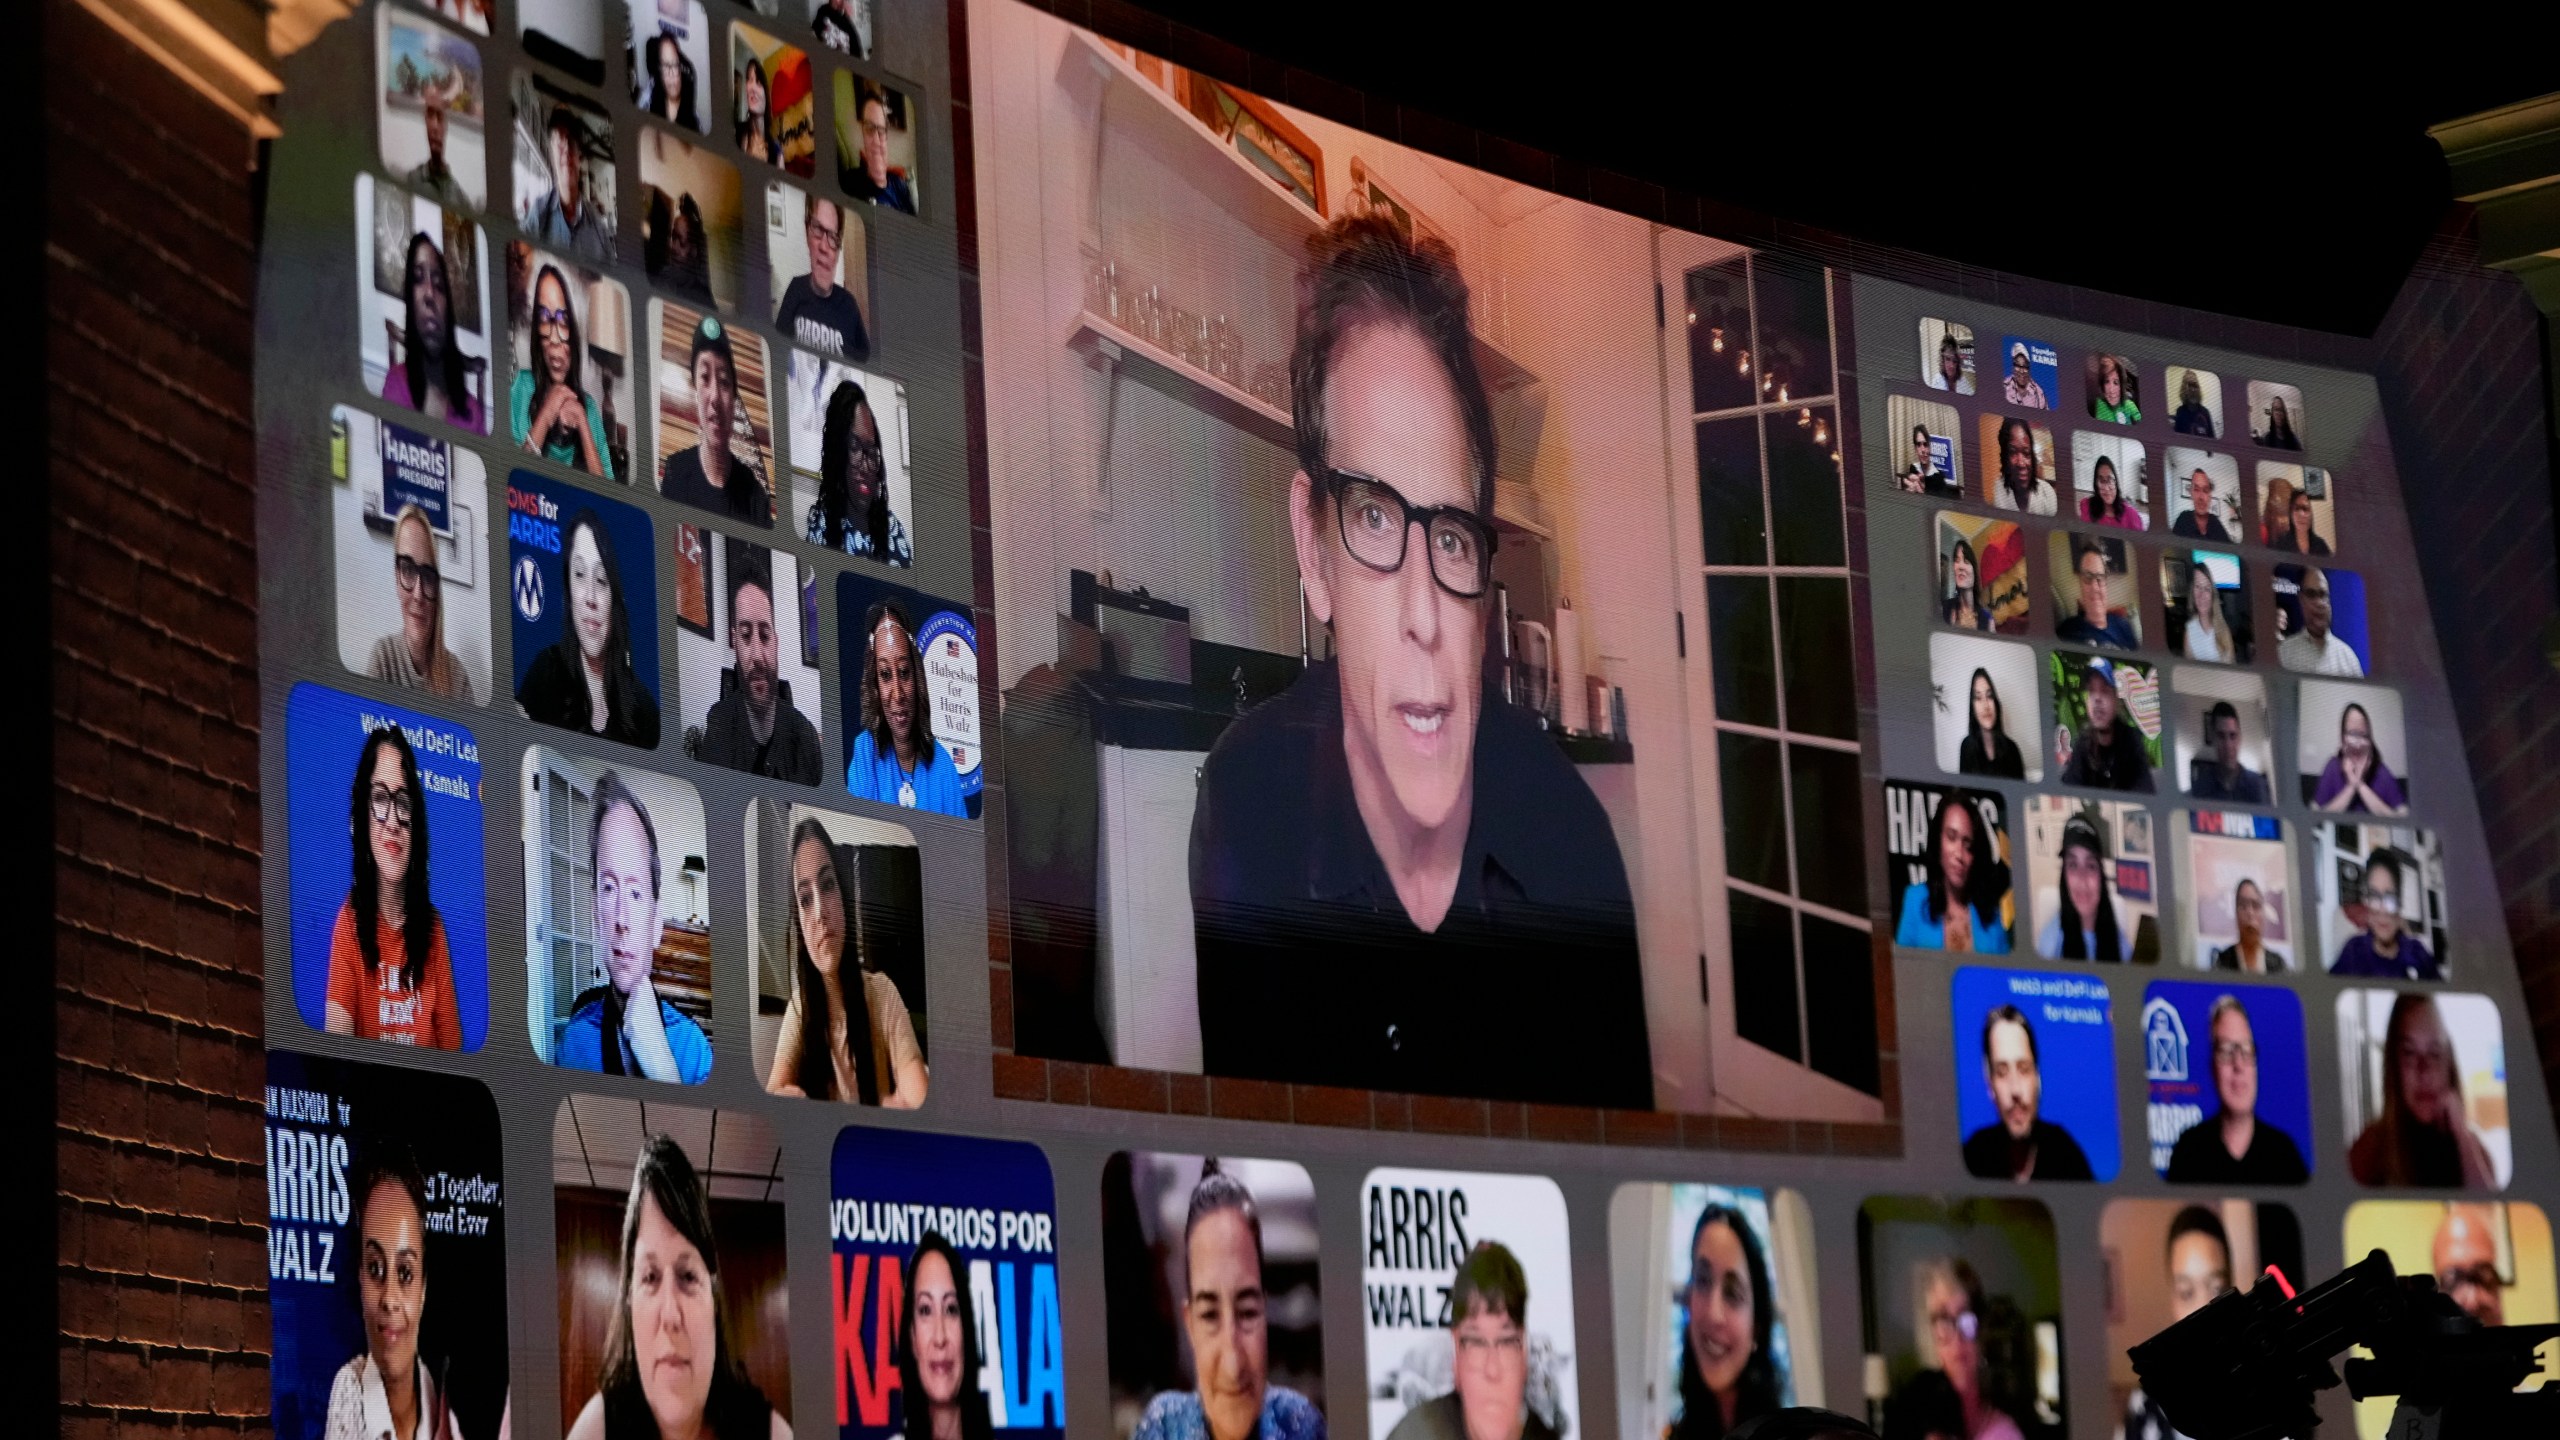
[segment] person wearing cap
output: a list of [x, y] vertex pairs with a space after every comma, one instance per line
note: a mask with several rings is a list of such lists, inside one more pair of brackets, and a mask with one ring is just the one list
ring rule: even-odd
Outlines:
[[2133, 959], [2134, 935], [2121, 917], [2108, 880], [2105, 838], [2087, 814], [2072, 814], [2064, 824], [2058, 857], [2062, 876], [2036, 936], [2036, 953], [2043, 958], [2128, 963]]
[[2010, 346], [2010, 366], [2004, 381], [2004, 397], [2009, 404], [2023, 408], [2050, 409], [2049, 400], [2040, 383], [2033, 378], [2028, 347], [2024, 342], [2013, 341]]
[[2143, 732], [2123, 713], [2115, 666], [2105, 658], [2089, 657], [2085, 663], [2084, 702], [2089, 722], [2075, 742], [2061, 778], [2064, 784], [2096, 788], [2153, 793], [2155, 786]]
[[734, 353], [728, 331], [717, 316], [704, 315], [694, 330], [689, 356], [698, 443], [665, 459], [660, 489], [669, 498], [767, 528], [773, 523], [769, 492], [751, 459], [741, 459], [732, 449], [739, 404]]

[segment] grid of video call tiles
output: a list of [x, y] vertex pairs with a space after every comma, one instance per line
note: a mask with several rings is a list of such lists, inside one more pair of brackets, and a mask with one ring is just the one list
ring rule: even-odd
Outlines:
[[[835, 13], [855, 55], [878, 46], [867, 6], [549, 5], [375, 7], [379, 164], [353, 187], [365, 403], [330, 416], [338, 683], [303, 683], [288, 702], [292, 1005], [313, 1031], [472, 1052], [492, 1044], [557, 1065], [699, 1084], [718, 1062], [788, 1095], [803, 1075], [748, 1044], [738, 958], [711, 943], [715, 907], [798, 904], [802, 876], [766, 883], [816, 823], [856, 925], [919, 925], [916, 811], [976, 816], [973, 717], [937, 715], [940, 755], [884, 772], [870, 663], [904, 655], [919, 690], [977, 698], [970, 608], [902, 585], [918, 555], [967, 540], [919, 523], [905, 395], [919, 358], [879, 318], [878, 227], [934, 224], [915, 141], [935, 113], [919, 88], [823, 43]], [[2387, 656], [2351, 641], [2363, 678], [2298, 677], [2275, 661], [2284, 546], [2268, 543], [2265, 495], [2312, 495], [2312, 526], [2343, 566], [2360, 559], [2319, 452], [2171, 430], [2167, 404], [2121, 424], [2080, 420], [2046, 377], [2047, 410], [2008, 405], [1995, 375], [1944, 393], [1916, 380], [1889, 403], [1930, 510], [1924, 544], [1969, 543], [1985, 624], [1937, 626], [1965, 669], [2023, 670], [2017, 775], [1983, 775], [1950, 749], [1940, 778], [1888, 785], [1889, 815], [1961, 797], [2014, 874], [1997, 929], [1972, 916], [1974, 954], [2031, 954], [2076, 814], [2094, 831], [2128, 959], [2207, 964], [2193, 925], [2161, 914], [2164, 872], [2211, 839], [2290, 908], [2273, 944], [2288, 979], [2333, 956], [2323, 872], [2369, 874], [2375, 844], [2405, 856], [2402, 946], [2459, 977], [2445, 944], [2439, 852], [2383, 725], [2345, 792], [2375, 813], [2324, 819], [2328, 768], [2288, 726], [2312, 701], [2398, 717]], [[915, 1433], [906, 1393], [938, 1393], [901, 1344], [934, 1230], [977, 1326], [962, 1362], [1004, 1431], [1063, 1434], [1069, 1389], [1105, 1383], [1062, 1362], [1055, 1188], [1038, 1145], [848, 1125], [827, 1154], [833, 1338], [793, 1343], [783, 1305], [782, 1127], [754, 1106], [666, 1104], [611, 1081], [562, 1101], [550, 1137], [562, 1298], [559, 1427], [575, 1435], [610, 1384], [614, 1289], [657, 1134], [700, 1176], [725, 1254], [731, 1351], [719, 1364], [789, 1415], [792, 1365], [828, 1355], [844, 1435]], [[1260, 1388], [1345, 1424], [1383, 1436], [1442, 1376], [1404, 1354], [1479, 1236], [1502, 1240], [1531, 1296], [1574, 1293], [1564, 1194], [1542, 1177], [1385, 1167], [1358, 1185], [1370, 1375], [1326, 1379], [1313, 1319], [1323, 1271], [1316, 1185], [1297, 1163], [1130, 1150], [1103, 1168], [1112, 1432], [1127, 1435], [1177, 1386], [1183, 1342], [1121, 1331], [1191, 1244], [1182, 1215], [1225, 1176], [1258, 1204], [1275, 1339]], [[322, 1434], [367, 1343], [342, 1295], [392, 1134], [422, 1186], [451, 1306], [508, 1291], [496, 1107], [471, 1079], [373, 1065], [383, 1052], [278, 1043], [268, 1094], [278, 1432]], [[1771, 1395], [1856, 1408], [1788, 1357], [1820, 1353], [1811, 1209], [1790, 1189], [1627, 1183], [1609, 1204], [1608, 1254], [1619, 1350], [1656, 1354], [1691, 1321], [1686, 1294], [1716, 1225], [1743, 1239], [1749, 1289], [1775, 1313], [1753, 1343], [1779, 1356]], [[575, 933], [532, 961], [522, 1029], [491, 1006], [492, 905], [435, 898], [448, 995], [386, 968], [350, 991], [340, 985], [366, 820], [434, 839], [436, 874], [522, 874], [524, 914]], [[2031, 1318], [2059, 1312], [2056, 1234], [2040, 1204], [1884, 1199], [1856, 1219], [1869, 1295], [1913, 1234], [2017, 1263], [1992, 1296]], [[661, 1038], [635, 1046], [597, 1021], [613, 972], [604, 837], [618, 795], [649, 818]], [[2074, 784], [2056, 717], [2085, 700], [2094, 655], [2143, 739], [2156, 794]], [[525, 1423], [502, 1325], [484, 1337], [435, 1336], [458, 1435]], [[920, 948], [867, 988], [874, 1013], [912, 1011], [913, 1071], [893, 1038], [839, 1099], [912, 1105], [931, 1047]], [[2182, 804], [2180, 726], [2230, 699], [2260, 798]], [[1560, 1432], [1580, 1414], [1573, 1356], [1609, 1354], [1560, 1304], [1535, 1311], [1523, 1404]], [[2105, 616], [2068, 641], [2054, 540], [2098, 536]], [[2016, 417], [2057, 504], [2014, 514], [1978, 456], [2000, 453]], [[2221, 534], [2190, 541], [2151, 457], [2200, 452]], [[1679, 1366], [1615, 1387], [1622, 1433], [1657, 1432], [1686, 1402]], [[2141, 523], [2076, 520], [2082, 434], [2116, 469]], [[2225, 627], [2202, 626], [2230, 663], [2189, 660], [2175, 599], [2200, 551]], [[2107, 1210], [2108, 1242], [2156, 1248], [2174, 1204], [2132, 1199]], [[2065, 1396], [2022, 1371], [2005, 1396], [2031, 1432], [2061, 1431]], [[1956, 976], [1957, 1014], [2023, 996], [2009, 973]], [[552, 730], [484, 753], [472, 720], [510, 710]], [[2310, 1104], [2298, 1001], [2290, 1062], [2323, 1165], [2344, 1152]], [[753, 876], [711, 873], [712, 828], [745, 826]], [[2152, 988], [2210, 1050], [2212, 998]], [[762, 723], [733, 705], [769, 655], [776, 716]], [[826, 236], [830, 203], [842, 275], [823, 293], [802, 278]], [[553, 13], [594, 19], [596, 59], [536, 22]], [[523, 828], [482, 823], [488, 786], [518, 788]], [[2042, 1319], [2012, 1347], [2028, 1370], [2063, 1343]], [[2261, 415], [2256, 384], [2235, 378], [2219, 428]], [[2385, 1201], [2350, 1211], [2348, 1229], [2419, 1225]], [[750, 796], [745, 814], [708, 812], [696, 784], [719, 766], [718, 794]], [[750, 57], [773, 122], [738, 119]], [[2550, 1271], [2547, 1225], [2524, 1243], [2526, 1283]], [[2133, 859], [2148, 860], [2150, 911], [2124, 899]], [[1998, 594], [1979, 582], [1984, 551], [2015, 558]], [[405, 773], [371, 739], [388, 727], [412, 751]], [[427, 591], [431, 644], [405, 644]], [[2359, 1014], [2379, 1047], [2390, 999]], [[900, 1295], [867, 1304], [864, 1266]], [[2051, 833], [2049, 882], [2025, 842]], [[523, 58], [488, 29], [512, 14]], [[2374, 837], [2305, 844], [2341, 823]], [[2284, 1239], [2226, 1241], [2274, 1258]], [[936, 645], [971, 663], [935, 672]], [[1909, 1339], [1863, 1333], [1872, 1354]]]

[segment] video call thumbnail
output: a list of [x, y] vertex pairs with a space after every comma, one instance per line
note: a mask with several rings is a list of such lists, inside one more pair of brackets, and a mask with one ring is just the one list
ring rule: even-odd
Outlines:
[[2054, 1222], [2043, 1204], [2025, 1199], [1878, 1196], [1863, 1202], [1858, 1218], [1863, 1366], [1870, 1393], [1869, 1422], [1896, 1436], [2015, 1436], [2022, 1440], [2060, 1440], [2069, 1432]]
[[2288, 671], [2359, 680], [2372, 672], [2371, 634], [2367, 621], [2365, 589], [2361, 575], [2337, 568], [2281, 564], [2272, 567], [2279, 661]]
[[[2347, 1207], [2343, 1224], [2345, 1254], [2360, 1256], [2381, 1249], [2400, 1276], [2429, 1275], [2464, 1314], [2485, 1327], [2545, 1325], [2560, 1321], [2560, 1291], [2555, 1291], [2553, 1230], [2542, 1207], [2519, 1201], [2364, 1200]], [[2355, 1403], [2358, 1440], [2384, 1440], [2397, 1404], [2390, 1396]], [[2517, 1387], [2523, 1391], [2560, 1382], [2560, 1344], [2544, 1342], [2539, 1371]], [[2351, 1354], [2371, 1353], [2359, 1345]]]
[[2003, 337], [2000, 350], [2003, 365], [2001, 394], [2004, 403], [2017, 409], [2054, 410], [2053, 397], [2060, 393], [2060, 356], [2050, 344], [2032, 338], [2012, 335]]
[[1899, 892], [1894, 943], [1899, 946], [1962, 953], [2009, 954], [2017, 922], [2004, 798], [1992, 792], [1888, 780], [1884, 788], [1887, 884]]
[[806, 785], [819, 785], [825, 777], [817, 615], [817, 577], [792, 554], [695, 524], [668, 526], [675, 583], [676, 652], [685, 754], [702, 763]]
[[560, 70], [588, 86], [601, 86], [605, 79], [605, 63], [609, 45], [605, 32], [604, 6], [593, 0], [517, 0], [516, 8], [524, 49], [535, 59]]
[[766, 187], [765, 222], [769, 281], [774, 299], [774, 324], [798, 347], [856, 363], [868, 360], [873, 346], [874, 311], [868, 228], [857, 213], [835, 199], [777, 181]]
[[1063, 1440], [1068, 1387], [1057, 1271], [1059, 1247], [1053, 1179], [1043, 1152], [1030, 1143], [847, 1126], [833, 1145], [830, 1191], [830, 1308], [837, 1428], [843, 1440], [1005, 1433], [1029, 1440]]
[[2260, 489], [2258, 539], [2272, 549], [2314, 557], [2329, 556], [2340, 539], [2335, 514], [2336, 471], [2262, 459], [2255, 466]]
[[803, 179], [814, 176], [817, 150], [815, 82], [806, 52], [761, 30], [732, 21], [730, 56], [735, 138], [741, 153], [748, 159], [775, 166]]
[[2178, 812], [2182, 843], [2180, 911], [2189, 964], [2196, 968], [2262, 973], [2296, 973], [2311, 968], [2299, 946], [2306, 938], [2298, 920], [2292, 848], [2281, 819], [2238, 811], [2197, 809]]
[[330, 1060], [278, 1049], [265, 1052], [266, 1304], [272, 1316], [271, 1423], [278, 1440], [329, 1440], [365, 1433], [366, 1418], [413, 1406], [417, 1433], [438, 1440], [492, 1440], [507, 1433], [510, 1405], [507, 1276], [500, 1120], [488, 1091], [474, 1080], [414, 1069]]
[[363, 384], [389, 406], [446, 422], [473, 433], [487, 433], [491, 356], [485, 239], [480, 227], [464, 214], [358, 174], [355, 183], [358, 345]]
[[534, 244], [589, 267], [604, 267], [616, 259], [618, 188], [612, 118], [604, 108], [580, 94], [552, 84], [532, 72], [518, 70], [511, 89], [514, 120], [512, 175], [515, 220]]
[[2304, 1014], [2299, 996], [2287, 988], [2221, 982], [2157, 980], [2145, 987], [2141, 1035], [2147, 1084], [2148, 1164], [2170, 1183], [2247, 1186], [2303, 1184], [2312, 1174], [2314, 1142]]
[[2018, 524], [1942, 510], [1933, 522], [1938, 560], [1937, 610], [1941, 623], [1961, 629], [2022, 636], [2030, 630], [2026, 543]]
[[2299, 430], [2303, 425], [2303, 398], [2297, 386], [2251, 379], [2246, 386], [2250, 438], [2254, 443], [2267, 448], [2298, 451], [2305, 447]]
[[752, 1037], [755, 1071], [768, 1093], [902, 1109], [923, 1105], [930, 1088], [921, 857], [912, 832], [891, 822], [756, 797], [746, 810], [747, 926], [755, 941]]
[[2255, 672], [2180, 666], [2172, 672], [2170, 708], [2175, 710], [2179, 723], [2172, 727], [2173, 773], [2182, 778], [2179, 788], [2193, 800], [2264, 807], [2274, 804], [2273, 724], [2265, 677]]
[[1609, 1212], [1610, 1293], [1618, 1353], [1618, 1404], [1622, 1432], [1675, 1440], [1713, 1440], [1779, 1409], [1825, 1403], [1812, 1211], [1798, 1191], [1712, 1185], [1629, 1182], [1616, 1189]]
[[976, 820], [980, 813], [984, 761], [979, 706], [977, 633], [968, 606], [848, 573], [838, 575], [838, 606], [847, 790], [858, 799]]
[[480, 762], [473, 733], [452, 722], [306, 682], [295, 685], [286, 705], [292, 978], [296, 1010], [312, 1029], [403, 1046], [477, 1051], [486, 1039], [489, 1002]]
[[1932, 389], [1960, 395], [1976, 394], [1975, 344], [1973, 331], [1965, 324], [1925, 316], [1919, 321], [1920, 373]]
[[834, 51], [859, 59], [874, 53], [876, 45], [873, 0], [805, 0], [811, 28], [820, 42]]
[[2249, 664], [2254, 658], [2254, 619], [2245, 561], [2234, 553], [2198, 549], [2162, 551], [2159, 558], [2159, 574], [2168, 642], [2185, 659], [2222, 664]]
[[740, 307], [743, 262], [741, 179], [737, 168], [708, 149], [688, 143], [667, 130], [642, 126], [637, 135], [641, 190], [643, 268], [654, 285], [687, 304], [733, 311]]
[[507, 436], [525, 451], [599, 480], [629, 482], [634, 429], [640, 417], [634, 406], [629, 297], [624, 286], [599, 272], [516, 241], [506, 247], [506, 271], [514, 379], [510, 387]]
[[711, 26], [701, 0], [627, 0], [624, 31], [633, 102], [652, 118], [705, 135], [711, 133]]
[[2229, 455], [2189, 447], [2165, 446], [2165, 480], [2171, 511], [2170, 533], [2176, 538], [2222, 545], [2236, 544], [2243, 533], [2238, 463]]
[[786, 1439], [791, 1433], [789, 1286], [779, 1138], [768, 1119], [752, 1111], [650, 1104], [631, 1097], [578, 1094], [561, 1101], [551, 1136], [560, 1356], [560, 1423], [566, 1440], [596, 1440], [650, 1431]]
[[2208, 440], [2222, 438], [2223, 388], [2221, 378], [2215, 373], [2181, 365], [2168, 365], [2164, 373], [2164, 393], [2175, 398], [2176, 404], [2171, 416], [2171, 428], [2177, 434]]
[[1962, 421], [1952, 406], [1899, 394], [1887, 396], [1887, 434], [1904, 440], [1904, 448], [1892, 455], [1895, 487], [1902, 492], [1942, 499], [1962, 498], [1962, 469], [1959, 436]]
[[909, 94], [879, 81], [837, 69], [832, 78], [837, 172], [840, 188], [856, 202], [914, 215], [919, 213], [920, 179], [917, 106]]
[[2071, 975], [1970, 966], [1955, 971], [1950, 992], [1959, 1131], [1966, 1170], [1981, 1179], [2112, 1181], [2120, 1164], [2112, 1056], [2111, 1002], [2104, 981]]
[[2047, 536], [2049, 601], [2056, 637], [2067, 644], [2123, 650], [2138, 649], [2142, 642], [2142, 608], [2138, 580], [2132, 569], [2131, 550], [2124, 540], [2098, 534], [2056, 530]]
[[2136, 803], [2033, 794], [2026, 799], [2023, 841], [2036, 925], [2033, 952], [2042, 958], [2152, 964], [2160, 958], [2159, 861], [2151, 813]]
[[537, 746], [527, 748], [522, 766], [528, 1014], [536, 1057], [563, 1068], [691, 1085], [709, 1078], [714, 1056], [713, 969], [704, 816], [697, 792], [685, 781]]
[[376, 10], [379, 154], [384, 170], [411, 190], [453, 210], [482, 210], [487, 192], [487, 112], [481, 60], [476, 46], [438, 25], [390, 6]]
[[2062, 785], [2150, 794], [2157, 790], [2155, 774], [2161, 764], [2166, 721], [2156, 666], [2146, 662], [2057, 650], [2047, 656], [2055, 728], [2049, 740]]
[[1987, 412], [1978, 418], [1978, 452], [1981, 458], [1978, 499], [2002, 509], [2047, 517], [2059, 513], [2055, 443], [2050, 429], [2044, 425]]
[[1566, 1206], [1562, 1191], [1547, 1177], [1388, 1168], [1373, 1169], [1363, 1181], [1362, 1282], [1369, 1434], [1389, 1440], [1441, 1440], [1473, 1433], [1549, 1440], [1580, 1433], [1571, 1249]]
[[1980, 777], [2040, 781], [2045, 771], [2039, 719], [2038, 656], [2030, 646], [1966, 635], [1935, 634], [1930, 645], [1936, 759], [1942, 771]]
[[510, 474], [507, 493], [515, 704], [520, 714], [533, 721], [646, 749], [656, 748], [660, 730], [658, 636], [654, 546], [649, 518], [637, 508], [525, 470]]
[[1326, 1431], [1318, 1218], [1315, 1186], [1303, 1167], [1286, 1161], [1124, 1151], [1109, 1158], [1102, 1175], [1102, 1233], [1113, 1435], [1129, 1440], [1236, 1435], [1266, 1440], [1320, 1440]]
[[2278, 1269], [2294, 1287], [2307, 1285], [2300, 1224], [2284, 1205], [2228, 1197], [2197, 1199], [2112, 1199], [2100, 1214], [2099, 1239], [2109, 1302], [2107, 1336], [2109, 1400], [2116, 1419], [2115, 1440], [2163, 1440], [2178, 1433], [2158, 1403], [2144, 1393], [2127, 1352], [2230, 1290], [2251, 1290], [2270, 1265]]
[[2302, 799], [2325, 812], [2395, 816], [2408, 813], [2408, 778], [2391, 764], [2395, 757], [2405, 765], [2409, 754], [2400, 695], [2383, 687], [2307, 678], [2298, 684], [2298, 732], [2295, 751]]
[[356, 409], [339, 405], [331, 416], [332, 509], [340, 660], [350, 672], [386, 684], [466, 705], [479, 705], [490, 695], [491, 657], [486, 473], [478, 454]]
[[2373, 979], [2433, 981], [2449, 978], [2444, 855], [2437, 832], [2413, 828], [2343, 822], [2311, 826], [2312, 872], [2321, 951], [2331, 974]]
[[832, 551], [906, 569], [914, 563], [912, 427], [906, 387], [899, 381], [797, 349], [790, 353], [787, 406], [791, 489], [789, 517], [798, 517], [801, 538]]
[[2083, 363], [2085, 406], [2090, 417], [2105, 423], [2128, 425], [2137, 423], [2142, 419], [2140, 370], [2137, 363], [2121, 355], [2103, 352], [2090, 352]]
[[2512, 1170], [2507, 1068], [2500, 1014], [2486, 995], [2378, 989], [2347, 990], [2337, 997], [2338, 1092], [2344, 1108], [2344, 1132], [2352, 1137], [2346, 1167], [2358, 1182], [2367, 1186], [2451, 1188], [2482, 1191], [2506, 1189]]
[[657, 384], [656, 468], [660, 493], [671, 499], [765, 529], [774, 525], [775, 498], [771, 485], [774, 436], [770, 383], [772, 377], [770, 349], [762, 335], [736, 329], [717, 315], [672, 301], [651, 299], [648, 332], [655, 337]]
[[2071, 477], [2076, 491], [2072, 514], [2085, 522], [2138, 532], [2147, 530], [2150, 522], [2150, 484], [2145, 446], [2130, 437], [2088, 430], [2073, 430], [2071, 440]]

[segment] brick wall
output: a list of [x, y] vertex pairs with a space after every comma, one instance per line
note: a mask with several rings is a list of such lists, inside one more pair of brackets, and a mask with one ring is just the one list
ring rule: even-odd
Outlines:
[[2540, 314], [2516, 277], [2481, 268], [2465, 208], [2430, 243], [2376, 336], [2377, 372], [2425, 579], [2547, 1085], [2560, 1105], [2560, 673], [2543, 657], [2542, 628], [2560, 609], [2560, 549], [2555, 549], [2552, 442]]
[[54, 992], [58, 1379], [64, 1436], [264, 1432], [268, 1398], [261, 1120], [262, 1020], [251, 361], [256, 202], [247, 136], [233, 121], [69, 0], [45, 0], [44, 33], [46, 395], [48, 436], [55, 926]]

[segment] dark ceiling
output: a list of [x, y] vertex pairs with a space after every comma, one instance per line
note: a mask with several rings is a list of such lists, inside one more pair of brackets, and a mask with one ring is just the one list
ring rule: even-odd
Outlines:
[[[2112, 25], [2065, 43], [2024, 10], [2010, 31], [1946, 29], [1935, 20], [1971, 7], [1801, 12], [1805, 30], [1771, 35], [1768, 10], [1596, 0], [1519, 9], [1383, 0], [1294, 0], [1283, 6], [1212, 0], [1141, 0], [1148, 11], [1379, 97], [1563, 156], [1848, 236], [2035, 277], [2360, 337], [2372, 333], [2449, 203], [2445, 165], [2425, 126], [2550, 91], [2560, 80], [2547, 50], [2518, 34], [2502, 45], [2485, 16], [2439, 35], [2407, 18], [2322, 19], [2333, 43], [2359, 23], [2392, 54], [2351, 66], [2313, 53], [2309, 11], [2292, 37], [2245, 35], [2223, 6], [2123, 7]], [[1747, 13], [1755, 35], [1735, 35], [1730, 19]]]

